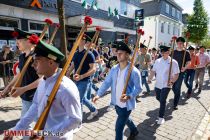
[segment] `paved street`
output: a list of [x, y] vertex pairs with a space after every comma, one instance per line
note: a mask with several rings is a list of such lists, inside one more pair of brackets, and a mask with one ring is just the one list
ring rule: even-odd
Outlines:
[[[171, 109], [173, 101], [173, 92], [170, 92], [168, 99], [167, 109], [165, 118], [166, 120], [166, 124], [160, 126], [155, 123], [156, 118], [158, 114], [158, 110], [159, 104], [155, 98], [154, 93], [148, 96], [141, 94], [137, 107], [132, 113], [132, 118], [137, 126], [140, 133], [136, 139], [139, 140], [151, 140], [155, 139], [160, 140], [164, 140], [168, 139], [174, 140], [178, 139], [189, 140], [193, 139], [196, 131], [200, 132], [202, 136], [202, 140], [206, 139], [210, 133], [210, 124], [202, 124], [206, 111], [200, 103], [202, 103], [206, 108], [210, 108], [210, 83], [206, 82], [203, 84], [205, 85], [204, 89], [201, 94], [197, 94], [196, 90], [192, 98], [191, 97], [188, 101], [185, 97], [186, 86], [183, 83], [182, 90], [182, 98], [180, 102], [179, 108], [176, 112]], [[74, 140], [113, 140], [115, 135], [115, 126], [116, 114], [114, 110], [109, 112], [106, 111], [110, 100], [110, 95], [108, 94], [99, 100], [96, 105], [99, 110], [99, 114], [96, 118], [91, 121], [84, 120], [83, 126], [81, 130], [74, 135]], [[0, 101], [0, 132], [2, 133], [3, 130], [11, 128], [18, 120], [20, 116], [21, 107], [21, 103], [19, 98], [16, 99], [8, 98]], [[129, 133], [129, 130], [126, 126], [125, 130], [124, 137], [128, 137]], [[84, 113], [85, 119], [89, 113], [86, 107], [84, 108], [85, 114]], [[150, 88], [153, 89], [154, 81]], [[209, 114], [207, 117], [208, 121], [209, 123]], [[207, 77], [206, 75], [205, 81], [207, 81]], [[1, 135], [0, 139], [2, 139]]]

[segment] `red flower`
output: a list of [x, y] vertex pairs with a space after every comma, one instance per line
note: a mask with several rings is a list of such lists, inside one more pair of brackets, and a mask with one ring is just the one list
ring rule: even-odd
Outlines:
[[36, 35], [35, 34], [31, 35], [28, 39], [30, 42], [30, 43], [34, 44], [38, 44], [39, 40], [39, 37]]
[[53, 24], [52, 20], [47, 18], [46, 20], [45, 18], [45, 22], [49, 25]]
[[84, 20], [85, 23], [89, 25], [93, 24], [92, 23], [92, 18], [88, 16], [86, 16]]
[[16, 38], [19, 36], [19, 33], [15, 31], [13, 33], [12, 31], [12, 35], [15, 39]]
[[176, 40], [177, 38], [178, 37], [174, 36], [173, 35], [172, 40]]
[[101, 27], [97, 26], [96, 29], [96, 31], [101, 31], [103, 29]]
[[137, 32], [139, 34], [143, 33], [142, 32], [142, 29], [138, 29]]
[[143, 36], [144, 35], [144, 31], [142, 29], [138, 29], [137, 32], [137, 33], [142, 35]]
[[188, 31], [186, 34], [187, 39], [188, 38], [190, 37], [190, 33]]
[[54, 23], [54, 26], [58, 28], [60, 28], [60, 24], [56, 23]]

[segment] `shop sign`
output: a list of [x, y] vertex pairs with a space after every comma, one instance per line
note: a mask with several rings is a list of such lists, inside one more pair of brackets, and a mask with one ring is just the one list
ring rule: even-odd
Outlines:
[[31, 4], [30, 2], [30, 7], [36, 7], [40, 9], [42, 9], [44, 7], [49, 8], [53, 8], [57, 9], [57, 3], [50, 0], [32, 0]]
[[32, 7], [37, 7], [41, 9], [42, 7], [40, 2], [38, 1], [40, 0], [33, 0], [30, 5]]

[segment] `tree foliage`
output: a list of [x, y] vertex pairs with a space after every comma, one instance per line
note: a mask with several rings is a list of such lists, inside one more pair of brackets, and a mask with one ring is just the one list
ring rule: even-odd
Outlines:
[[187, 31], [190, 32], [191, 35], [189, 40], [192, 42], [197, 43], [195, 44], [200, 44], [203, 39], [207, 36], [208, 32], [208, 21], [209, 23], [208, 15], [204, 8], [202, 0], [195, 0], [194, 3], [193, 14], [189, 16], [188, 20]]
[[204, 39], [203, 40], [201, 43], [202, 45], [208, 47], [206, 48], [210, 49], [210, 36], [208, 36]]

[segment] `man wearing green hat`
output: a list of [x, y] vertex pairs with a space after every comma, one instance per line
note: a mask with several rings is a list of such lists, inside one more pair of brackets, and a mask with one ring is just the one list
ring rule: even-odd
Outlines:
[[[31, 62], [28, 67], [23, 77], [23, 79], [20, 87], [13, 88], [13, 87], [18, 79], [18, 78], [20, 75], [20, 73], [17, 74], [13, 79], [5, 88], [0, 95], [4, 95], [11, 91], [13, 89], [16, 91], [10, 96], [15, 97], [16, 97], [20, 96], [22, 100], [22, 106], [21, 117], [23, 117], [30, 107], [32, 103], [33, 97], [39, 82], [39, 77], [36, 73], [33, 67], [31, 66], [32, 62]], [[15, 29], [12, 35], [13, 35], [14, 38], [16, 38], [18, 48], [22, 53], [19, 57], [19, 64], [18, 66], [20, 70], [22, 70], [31, 52], [31, 50], [33, 50], [35, 46], [35, 43], [27, 39], [33, 34], [16, 28]]]
[[[171, 62], [170, 51], [170, 47], [161, 45], [160, 50], [161, 48], [161, 51], [162, 57], [156, 60], [154, 64], [150, 74], [148, 78], [148, 83], [151, 83], [152, 79], [155, 75], [156, 73], [156, 82], [155, 87], [156, 99], [160, 102], [159, 117], [157, 121], [157, 124], [163, 124], [165, 121], [164, 117], [166, 104], [167, 97], [170, 91], [171, 87], [175, 82], [178, 78], [180, 72], [179, 67], [177, 61], [173, 59], [172, 62], [172, 64], [170, 64]], [[171, 72], [170, 80], [168, 84], [170, 65], [172, 65]]]
[[[34, 120], [37, 120], [40, 116], [44, 109], [48, 101], [48, 99], [59, 76], [61, 71], [59, 67], [60, 62], [64, 59], [64, 56], [57, 48], [42, 41], [39, 41], [33, 53], [34, 62], [33, 65], [36, 71], [36, 73], [43, 76], [38, 86], [33, 100], [33, 104], [25, 115], [20, 120], [12, 130], [27, 130], [28, 125]], [[73, 133], [73, 129], [78, 127], [82, 120], [82, 114], [81, 110], [79, 92], [76, 86], [73, 81], [68, 78], [64, 76], [58, 90], [54, 100], [50, 109], [45, 126], [43, 130], [52, 132], [53, 136], [46, 136], [44, 140], [54, 140], [65, 139], [72, 140]], [[56, 135], [58, 132], [63, 134], [58, 136]]]
[[139, 69], [141, 73], [142, 79], [142, 85], [145, 85], [147, 91], [143, 93], [150, 94], [151, 90], [150, 92], [150, 88], [147, 82], [148, 72], [149, 68], [151, 64], [151, 59], [152, 59], [150, 54], [148, 53], [147, 52], [147, 46], [146, 46], [143, 44], [141, 44], [140, 47], [140, 53], [137, 57], [137, 59], [135, 65], [139, 65]]
[[133, 140], [138, 134], [139, 133], [136, 126], [130, 118], [130, 115], [132, 111], [136, 106], [136, 97], [142, 90], [141, 78], [140, 73], [136, 67], [133, 67], [128, 84], [126, 95], [122, 95], [130, 65], [129, 58], [129, 57], [131, 53], [131, 49], [123, 42], [121, 41], [117, 43], [117, 57], [119, 64], [116, 65], [112, 67], [108, 75], [100, 88], [97, 92], [97, 94], [93, 99], [94, 104], [98, 99], [104, 95], [107, 90], [111, 87], [111, 96], [113, 103], [114, 106], [115, 104], [115, 109], [117, 114], [117, 118], [115, 128], [115, 140], [123, 140], [123, 131], [126, 124], [129, 127], [130, 131], [130, 135], [128, 139], [129, 140]]

